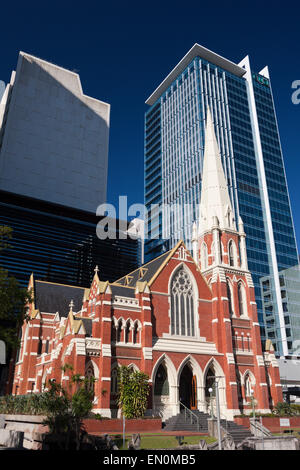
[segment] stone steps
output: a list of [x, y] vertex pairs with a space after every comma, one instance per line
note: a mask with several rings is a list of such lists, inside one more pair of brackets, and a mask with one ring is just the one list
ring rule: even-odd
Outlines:
[[[184, 411], [170, 418], [165, 422], [164, 431], [188, 431], [193, 432], [208, 433], [208, 420], [211, 416], [208, 414], [201, 412], [197, 410], [193, 410], [194, 415], [196, 415], [199, 421], [199, 429], [197, 424], [194, 419], [192, 424], [189, 419], [189, 416], [186, 422], [185, 420]], [[243, 426], [239, 425], [232, 421], [227, 421], [223, 419], [220, 421], [221, 425], [228, 433], [232, 438], [235, 444], [242, 442], [245, 438], [252, 437], [252, 435], [249, 429]]]

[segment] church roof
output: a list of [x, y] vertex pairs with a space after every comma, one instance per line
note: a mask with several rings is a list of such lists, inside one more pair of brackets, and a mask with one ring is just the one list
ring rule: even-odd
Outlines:
[[[86, 332], [86, 336], [91, 336], [92, 334], [92, 319], [88, 318], [83, 318], [83, 317], [79, 319], [84, 323], [83, 324]], [[78, 319], [80, 318], [76, 318]]]
[[175, 250], [174, 248], [138, 268], [127, 275], [119, 279], [112, 284], [110, 284], [113, 294], [116, 287], [120, 288], [122, 285], [124, 294], [115, 294], [118, 295], [124, 295], [131, 290], [133, 291], [133, 297], [134, 295], [134, 289], [138, 281], [150, 283], [156, 274], [162, 267], [166, 262]]
[[81, 310], [82, 306], [82, 301], [85, 289], [86, 288], [53, 283], [36, 280], [34, 282], [34, 292], [35, 308], [42, 312], [54, 313], [59, 312], [61, 317], [67, 317], [70, 309], [70, 303], [73, 299], [73, 311], [75, 312]]

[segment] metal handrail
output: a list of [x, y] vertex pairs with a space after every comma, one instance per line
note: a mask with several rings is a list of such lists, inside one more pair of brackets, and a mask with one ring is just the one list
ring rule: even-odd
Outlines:
[[192, 425], [193, 423], [192, 418], [194, 417], [196, 420], [198, 431], [200, 431], [200, 421], [197, 415], [194, 413], [181, 402], [179, 400], [179, 404], [183, 406], [184, 408], [185, 414], [184, 412], [185, 420], [186, 422], [187, 420], [187, 412], [190, 416], [190, 421]]

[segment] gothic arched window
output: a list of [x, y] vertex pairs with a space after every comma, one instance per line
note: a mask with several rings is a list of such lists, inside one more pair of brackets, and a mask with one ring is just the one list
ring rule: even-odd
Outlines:
[[125, 329], [125, 343], [131, 342], [130, 341], [130, 321], [127, 321]]
[[231, 316], [234, 314], [233, 306], [233, 302], [232, 291], [229, 281], [227, 279], [227, 293], [229, 309], [229, 312]]
[[229, 265], [232, 266], [236, 265], [235, 264], [234, 247], [232, 239], [229, 243], [228, 248]]
[[248, 397], [252, 396], [252, 382], [250, 377], [248, 373], [245, 379], [245, 396]]
[[157, 372], [155, 380], [154, 390], [154, 394], [159, 396], [163, 395], [165, 396], [169, 395], [169, 386], [167, 372], [164, 366], [161, 364], [158, 369]]
[[181, 267], [175, 274], [171, 283], [171, 334], [176, 335], [191, 336], [195, 336], [194, 304], [194, 295], [192, 283], [189, 274]]
[[202, 270], [206, 269], [208, 266], [208, 253], [207, 246], [205, 242], [203, 242], [201, 246], [201, 266]]
[[118, 389], [118, 374], [117, 367], [116, 367], [112, 369], [111, 376], [111, 393], [117, 393]]
[[138, 339], [138, 322], [135, 322], [133, 330], [133, 344], [137, 344], [139, 342]]
[[246, 306], [246, 302], [245, 289], [241, 281], [238, 284], [238, 294], [239, 312], [240, 316], [245, 316], [247, 315]]
[[117, 331], [117, 342], [120, 342], [121, 341], [122, 331], [122, 320], [121, 318], [118, 322]]
[[92, 392], [92, 393], [94, 397], [94, 387], [95, 379], [94, 368], [92, 362], [88, 362], [90, 363], [86, 364], [85, 377], [87, 380], [86, 387], [88, 390], [88, 391]]

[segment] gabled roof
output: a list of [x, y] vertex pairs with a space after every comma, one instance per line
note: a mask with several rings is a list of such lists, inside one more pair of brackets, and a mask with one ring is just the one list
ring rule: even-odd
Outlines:
[[135, 290], [137, 282], [141, 282], [146, 283], [150, 286], [154, 281], [163, 268], [178, 249], [180, 245], [185, 245], [181, 239], [174, 248], [154, 259], [138, 268], [127, 275], [119, 279], [110, 285], [112, 290], [113, 295], [121, 295], [131, 297], [135, 297]]
[[88, 318], [80, 318], [84, 326], [84, 328], [86, 332], [86, 336], [90, 336], [89, 337], [92, 335], [92, 319]]
[[60, 317], [67, 317], [70, 309], [69, 306], [72, 299], [73, 301], [73, 308], [74, 312], [81, 310], [83, 297], [86, 288], [53, 283], [36, 280], [34, 282], [34, 286], [35, 308], [41, 312], [54, 313], [59, 312]]

